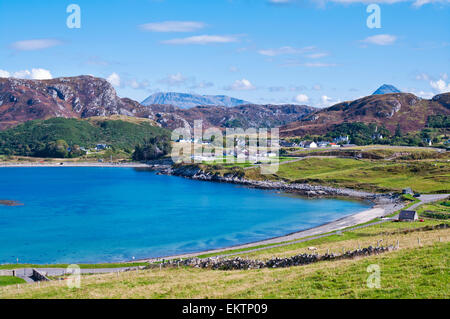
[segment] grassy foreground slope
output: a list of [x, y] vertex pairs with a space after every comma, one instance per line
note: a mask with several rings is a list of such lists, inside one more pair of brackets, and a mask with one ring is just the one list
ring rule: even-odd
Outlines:
[[[68, 289], [64, 282], [56, 282], [44, 284], [39, 287], [22, 286], [19, 290], [14, 287], [3, 288], [0, 292], [1, 298], [449, 298], [449, 267], [447, 255], [450, 248], [450, 243], [435, 243], [425, 247], [402, 250], [362, 259], [344, 260], [333, 262], [324, 262], [299, 267], [238, 271], [218, 271], [182, 268], [178, 269], [148, 270], [137, 273], [130, 272], [118, 275], [103, 275], [83, 277], [80, 289]], [[381, 268], [381, 289], [367, 287], [368, 272], [366, 267], [375, 263]]]
[[2, 286], [6, 286], [10, 285], [19, 284], [25, 283], [25, 280], [17, 277], [9, 276], [0, 276], [0, 287]]

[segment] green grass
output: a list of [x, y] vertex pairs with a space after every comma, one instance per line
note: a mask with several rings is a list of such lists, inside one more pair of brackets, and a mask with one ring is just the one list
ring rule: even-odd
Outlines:
[[[65, 283], [56, 282], [43, 285], [39, 288], [24, 287], [18, 293], [16, 289], [0, 289], [0, 296], [4, 298], [190, 298], [359, 298], [389, 298], [393, 299], [416, 298], [449, 298], [449, 265], [447, 255], [450, 248], [450, 243], [437, 243], [421, 247], [411, 248], [359, 259], [317, 263], [298, 267], [237, 271], [218, 271], [190, 268], [156, 269], [123, 274], [119, 278], [115, 275], [88, 276], [82, 280], [80, 289], [68, 289]], [[374, 263], [380, 267], [381, 288], [368, 288], [367, 281], [369, 274], [366, 269]]]
[[450, 192], [450, 163], [443, 161], [399, 161], [395, 162], [378, 160], [360, 160], [340, 158], [309, 158], [304, 160], [280, 165], [277, 173], [273, 175], [261, 175], [258, 168], [247, 170], [245, 173], [247, 178], [259, 180], [265, 179], [276, 180], [283, 180], [291, 182], [315, 184], [366, 190], [376, 192], [400, 191], [404, 188], [410, 187], [416, 192], [425, 193]]
[[0, 287], [2, 286], [6, 286], [10, 285], [26, 283], [26, 282], [24, 279], [16, 277], [10, 276], [0, 276]]
[[450, 203], [449, 199], [445, 199], [447, 200], [437, 201], [439, 202], [429, 203], [425, 204], [418, 207], [417, 211], [420, 217], [431, 218], [441, 220], [446, 220], [450, 219]]
[[[132, 267], [141, 266], [145, 266], [149, 263], [141, 262], [137, 262], [135, 263], [111, 263], [89, 264], [77, 264], [83, 269], [109, 268]], [[0, 264], [0, 270], [7, 270], [21, 268], [67, 268], [70, 264]]]

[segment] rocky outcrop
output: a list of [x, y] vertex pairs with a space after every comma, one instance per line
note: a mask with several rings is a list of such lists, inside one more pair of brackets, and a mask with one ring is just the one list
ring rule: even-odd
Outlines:
[[[134, 116], [142, 111], [144, 107], [137, 102], [129, 99], [122, 99], [118, 97], [115, 90], [110, 83], [103, 79], [90, 76], [78, 76], [76, 77], [57, 78], [49, 80], [33, 80], [10, 78], [0, 78], [0, 129], [4, 129], [29, 120], [40, 119], [46, 119], [54, 117], [77, 118], [85, 118], [95, 116], [123, 115]], [[147, 113], [147, 117], [152, 115]]]
[[284, 192], [289, 192], [312, 197], [349, 197], [372, 201], [379, 204], [386, 203], [390, 203], [398, 200], [397, 194], [380, 194], [361, 191], [351, 189], [339, 188], [317, 185], [294, 183], [290, 183], [282, 181], [268, 181], [270, 180], [261, 181], [245, 179], [243, 171], [238, 170], [235, 172], [231, 172], [222, 176], [217, 173], [204, 171], [198, 164], [185, 164], [181, 165], [161, 165], [151, 167], [161, 174], [179, 176], [197, 180], [230, 183], [239, 184], [255, 188], [277, 190]]

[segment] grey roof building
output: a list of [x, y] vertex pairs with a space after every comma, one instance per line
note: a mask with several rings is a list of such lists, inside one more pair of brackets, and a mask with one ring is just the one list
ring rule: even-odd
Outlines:
[[399, 215], [399, 221], [414, 221], [418, 219], [418, 215], [416, 211], [408, 210], [402, 210]]

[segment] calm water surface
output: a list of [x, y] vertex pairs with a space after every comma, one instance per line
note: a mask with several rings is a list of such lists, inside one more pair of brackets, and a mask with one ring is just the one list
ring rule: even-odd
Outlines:
[[313, 227], [368, 208], [368, 203], [330, 199], [319, 199], [309, 200], [265, 190], [251, 189], [235, 185], [196, 181], [177, 177], [160, 175], [131, 168], [80, 168], [58, 167], [54, 168], [0, 168], [0, 200], [13, 200], [21, 202], [23, 206], [0, 206], [0, 263], [28, 262], [33, 263], [111, 262], [200, 251], [257, 241]]

